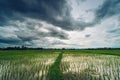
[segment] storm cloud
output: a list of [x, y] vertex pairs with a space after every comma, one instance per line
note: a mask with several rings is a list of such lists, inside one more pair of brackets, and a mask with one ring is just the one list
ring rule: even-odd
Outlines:
[[[83, 43], [78, 41], [82, 39], [80, 38], [84, 33], [84, 37], [81, 38], [85, 39], [92, 38], [94, 35], [91, 30], [97, 27], [101, 26], [100, 29], [103, 30], [99, 32], [99, 28], [95, 30], [98, 30], [95, 34], [106, 30], [104, 33], [107, 35], [111, 35], [110, 34], [114, 36], [119, 34], [120, 33], [118, 29], [120, 27], [119, 23], [120, 17], [120, 0], [71, 0], [22, 0], [0, 0], [0, 40], [1, 48], [5, 43], [5, 45], [9, 44], [10, 45], [19, 45], [38, 46], [48, 46], [57, 45], [72, 46], [72, 45], [77, 47]], [[116, 28], [112, 30], [106, 27], [113, 25], [111, 24], [112, 20], [117, 20], [113, 22], [114, 24], [115, 25], [111, 26]], [[72, 39], [79, 34], [76, 39], [77, 39], [78, 43], [75, 42], [75, 45]], [[71, 34], [74, 34], [74, 31], [78, 32], [71, 38]], [[90, 28], [89, 32], [85, 32], [85, 31]], [[88, 44], [90, 44], [94, 41], [91, 41], [92, 42]], [[90, 41], [86, 41], [86, 42], [90, 42]], [[116, 39], [119, 40], [119, 38]]]
[[96, 12], [98, 20], [99, 19], [110, 17], [117, 14], [120, 14], [120, 1], [118, 0], [106, 0], [102, 6], [100, 6], [100, 7]]
[[[86, 27], [93, 26], [101, 21], [101, 19], [106, 18], [104, 17], [109, 17], [120, 13], [120, 1], [118, 0], [105, 0], [103, 4], [98, 5], [98, 8], [95, 8], [97, 9], [92, 12], [95, 13], [95, 19], [91, 22], [84, 22], [84, 19], [83, 21], [75, 20], [74, 19], [71, 14], [71, 10], [74, 8], [72, 6], [68, 5], [66, 0], [51, 0], [53, 1], [45, 0], [29, 0], [31, 1], [23, 0], [10, 0], [12, 1], [6, 0], [1, 0], [0, 3], [0, 25], [6, 25], [8, 21], [12, 19], [13, 20], [24, 20], [25, 17], [27, 17], [42, 20], [47, 22], [56, 26], [58, 26], [64, 29], [71, 30], [72, 28], [72, 30], [76, 28], [83, 29]], [[75, 0], [76, 2], [77, 3], [84, 3], [85, 1], [89, 1], [91, 0], [86, 0], [84, 1], [80, 0], [81, 1]], [[85, 9], [87, 14], [88, 13], [92, 11], [89, 9]], [[85, 11], [81, 11], [81, 13], [83, 12]], [[78, 4], [79, 5], [81, 4]], [[81, 7], [80, 8], [81, 10]], [[79, 9], [78, 10], [79, 12]]]
[[58, 27], [56, 27], [51, 24], [46, 23], [46, 22], [33, 19], [25, 19], [27, 20], [20, 22], [22, 21], [17, 20], [19, 21], [15, 21], [13, 20], [8, 22], [9, 26], [5, 26], [0, 28], [1, 32], [0, 33], [1, 38], [0, 36], [0, 43], [14, 44], [14, 45], [18, 44], [20, 45], [24, 45], [33, 44], [31, 45], [32, 47], [34, 43], [34, 45], [36, 44], [35, 41], [38, 41], [36, 42], [40, 41], [41, 45], [42, 43], [46, 43], [49, 44], [49, 40], [46, 38], [49, 37], [61, 39], [68, 39], [68, 35], [65, 31]]
[[[1, 15], [0, 17], [1, 25], [3, 24], [11, 19], [16, 20], [16, 19], [18, 20], [22, 19], [20, 20], [24, 20], [24, 17], [28, 17], [38, 19], [45, 21], [46, 21], [55, 25], [60, 26], [65, 26], [70, 24], [69, 21], [65, 20], [65, 19], [61, 21], [59, 19], [57, 19], [62, 16], [63, 12], [63, 10], [65, 2], [64, 0], [57, 0], [59, 1], [53, 0], [52, 1], [46, 0], [29, 0], [31, 1], [23, 0], [10, 0], [12, 1], [6, 0], [1, 0], [0, 3], [1, 7], [0, 5], [0, 15]], [[64, 11], [64, 16], [68, 15], [66, 11], [66, 14]], [[58, 15], [58, 18], [57, 17]]]

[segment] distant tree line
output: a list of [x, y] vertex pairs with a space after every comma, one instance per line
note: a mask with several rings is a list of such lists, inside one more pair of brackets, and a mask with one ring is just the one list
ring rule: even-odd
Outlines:
[[43, 48], [32, 48], [24, 46], [13, 46], [15, 47], [10, 47], [0, 48], [0, 50], [43, 50]]
[[105, 47], [103, 48], [86, 48], [82, 50], [120, 50], [120, 48], [113, 48]]
[[0, 48], [0, 50], [120, 50], [120, 48], [110, 48], [106, 47], [102, 48], [80, 48], [82, 49], [78, 48], [41, 48], [43, 47], [38, 48], [40, 47], [36, 48], [29, 47], [23, 46], [16, 46], [12, 47]]

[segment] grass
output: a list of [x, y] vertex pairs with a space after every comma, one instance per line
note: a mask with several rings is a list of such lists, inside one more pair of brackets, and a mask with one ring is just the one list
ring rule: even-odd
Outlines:
[[120, 80], [120, 67], [119, 69], [120, 61], [120, 50], [0, 50], [0, 80]]
[[62, 80], [62, 72], [60, 70], [60, 65], [62, 57], [63, 54], [61, 52], [59, 55], [52, 66], [50, 67], [48, 77], [49, 75], [49, 80]]

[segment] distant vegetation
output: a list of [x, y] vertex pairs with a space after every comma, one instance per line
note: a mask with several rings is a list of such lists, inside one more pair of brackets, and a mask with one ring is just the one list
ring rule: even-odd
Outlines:
[[120, 48], [111, 48], [107, 47], [101, 48], [43, 48], [41, 47], [35, 48], [23, 46], [13, 46], [15, 47], [10, 47], [0, 48], [0, 50], [120, 50]]

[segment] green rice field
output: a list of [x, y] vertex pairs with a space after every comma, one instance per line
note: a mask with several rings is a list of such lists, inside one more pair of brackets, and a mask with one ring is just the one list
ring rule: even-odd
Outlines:
[[0, 53], [0, 80], [120, 80], [120, 50], [1, 50]]

